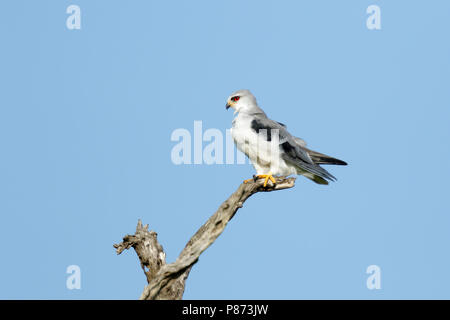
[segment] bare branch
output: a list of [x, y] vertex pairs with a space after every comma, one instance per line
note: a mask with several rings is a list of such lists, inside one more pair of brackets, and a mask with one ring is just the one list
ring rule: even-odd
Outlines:
[[276, 177], [276, 185], [269, 183], [268, 187], [263, 187], [263, 180], [257, 180], [256, 182], [244, 183], [230, 196], [197, 232], [193, 235], [184, 248], [175, 262], [170, 264], [166, 264], [165, 259], [165, 254], [161, 245], [157, 242], [156, 233], [152, 231], [148, 232], [148, 225], [143, 227], [139, 220], [135, 235], [124, 237], [123, 242], [114, 246], [119, 254], [124, 250], [133, 247], [138, 255], [143, 269], [147, 277], [148, 284], [139, 299], [143, 300], [166, 299], [181, 299], [184, 292], [185, 282], [193, 265], [197, 262], [202, 252], [206, 250], [217, 238], [224, 230], [227, 224], [234, 216], [237, 211], [249, 197], [258, 192], [267, 192], [291, 188], [295, 185], [295, 178]]
[[148, 283], [157, 273], [163, 265], [166, 265], [165, 257], [166, 257], [164, 250], [157, 240], [157, 233], [153, 231], [148, 231], [148, 225], [143, 226], [141, 220], [139, 220], [137, 225], [135, 235], [126, 235], [123, 239], [122, 243], [113, 245], [116, 250], [117, 254], [121, 254], [123, 251], [132, 247], [134, 248], [139, 258], [141, 266], [147, 278]]

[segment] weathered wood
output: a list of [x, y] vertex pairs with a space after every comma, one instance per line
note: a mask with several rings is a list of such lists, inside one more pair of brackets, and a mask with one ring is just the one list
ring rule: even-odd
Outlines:
[[217, 238], [224, 230], [227, 224], [234, 216], [237, 211], [249, 197], [258, 192], [267, 192], [291, 188], [295, 185], [295, 178], [276, 177], [276, 184], [269, 183], [268, 187], [263, 187], [263, 180], [247, 183], [242, 183], [237, 190], [231, 195], [196, 233], [192, 237], [188, 242], [176, 260], [176, 261], [170, 264], [166, 264], [165, 259], [165, 254], [162, 247], [157, 240], [157, 234], [153, 231], [148, 231], [148, 225], [142, 226], [141, 220], [139, 220], [135, 235], [128, 235], [124, 237], [122, 243], [114, 245], [118, 254], [131, 247], [134, 248], [140, 260], [142, 267], [147, 278], [148, 284], [139, 299], [144, 300], [167, 299], [181, 299], [184, 292], [185, 282], [193, 265], [197, 262], [202, 252], [206, 250]]
[[157, 240], [157, 233], [153, 231], [148, 231], [148, 225], [143, 226], [141, 220], [139, 220], [137, 225], [135, 235], [126, 235], [123, 239], [122, 243], [113, 245], [116, 249], [117, 254], [121, 254], [125, 250], [133, 247], [138, 255], [142, 268], [147, 278], [147, 282], [155, 276], [162, 266], [166, 264], [165, 257], [165, 253], [162, 247]]

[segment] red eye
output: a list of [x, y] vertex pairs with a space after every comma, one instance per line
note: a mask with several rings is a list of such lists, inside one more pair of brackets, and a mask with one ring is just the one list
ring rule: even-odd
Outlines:
[[233, 102], [237, 102], [240, 98], [239, 96], [234, 96], [236, 97], [232, 97], [231, 99]]

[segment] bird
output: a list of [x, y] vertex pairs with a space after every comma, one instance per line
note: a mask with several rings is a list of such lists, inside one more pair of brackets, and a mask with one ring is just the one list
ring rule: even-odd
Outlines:
[[248, 179], [243, 182], [248, 183], [253, 180], [264, 179], [263, 187], [267, 187], [269, 179], [274, 186], [276, 182], [274, 177], [279, 176], [301, 175], [320, 185], [328, 185], [328, 181], [336, 181], [335, 177], [320, 165], [348, 165], [345, 161], [308, 149], [304, 140], [290, 134], [285, 124], [270, 119], [263, 110], [259, 107], [255, 97], [248, 89], [234, 91], [227, 99], [226, 109], [232, 108], [237, 115], [232, 121], [231, 135], [236, 147], [248, 157], [256, 172], [252, 179]]

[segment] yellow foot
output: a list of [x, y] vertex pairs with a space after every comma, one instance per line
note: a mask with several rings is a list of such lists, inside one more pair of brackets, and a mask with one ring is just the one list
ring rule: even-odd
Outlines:
[[247, 179], [242, 182], [244, 183], [254, 182], [255, 181], [253, 177], [252, 179]]
[[273, 184], [277, 183], [276, 182], [276, 181], [270, 172], [269, 174], [265, 175], [256, 175], [255, 178], [259, 179], [263, 178], [264, 180], [265, 178], [263, 186], [266, 187], [269, 179], [270, 179]]

